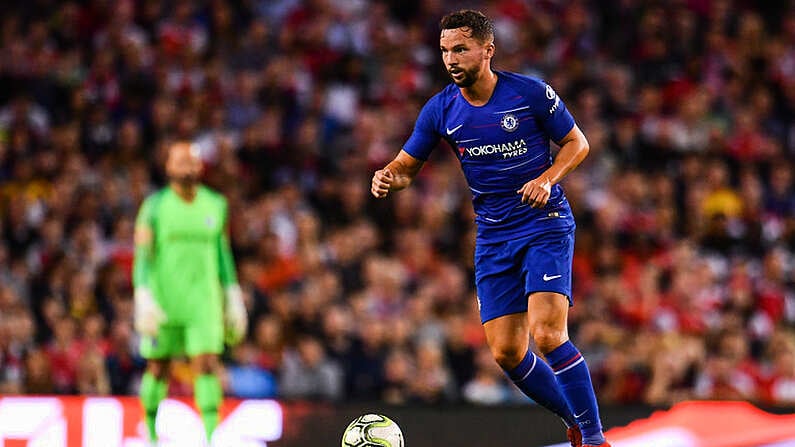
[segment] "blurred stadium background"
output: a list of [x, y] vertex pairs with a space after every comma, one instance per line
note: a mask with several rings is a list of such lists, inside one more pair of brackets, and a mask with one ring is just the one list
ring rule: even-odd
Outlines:
[[[132, 224], [140, 201], [163, 182], [163, 148], [176, 139], [190, 139], [200, 146], [208, 183], [229, 198], [233, 247], [252, 322], [246, 342], [225, 354], [228, 413], [249, 404], [245, 426], [278, 413], [279, 432], [247, 445], [312, 445], [312, 423], [333, 440], [356, 414], [367, 409], [402, 415], [409, 447], [448, 444], [462, 427], [478, 427], [499, 447], [500, 421], [518, 421], [527, 442], [559, 442], [563, 431], [510, 386], [490, 357], [478, 319], [472, 279], [473, 215], [455, 156], [439, 150], [415, 186], [383, 202], [370, 199], [370, 174], [399, 151], [423, 102], [448, 82], [438, 56], [438, 18], [452, 9], [475, 7], [492, 16], [497, 26], [495, 67], [543, 77], [558, 90], [591, 142], [591, 156], [564, 183], [578, 220], [571, 335], [588, 359], [608, 427], [615, 427], [686, 400], [743, 400], [779, 413], [790, 413], [795, 403], [795, 2], [788, 0], [559, 1], [555, 0], [446, 1], [442, 0], [74, 0], [3, 1], [0, 8], [0, 389], [0, 445], [25, 445], [24, 419], [41, 439], [28, 445], [60, 447], [58, 429], [37, 427], [26, 414], [61, 415], [70, 446], [91, 446], [92, 427], [117, 427], [118, 447], [138, 445], [136, 392], [143, 365], [132, 328], [131, 296]], [[191, 371], [179, 364], [170, 384], [176, 420], [190, 413]], [[671, 447], [754, 445], [701, 443]]]

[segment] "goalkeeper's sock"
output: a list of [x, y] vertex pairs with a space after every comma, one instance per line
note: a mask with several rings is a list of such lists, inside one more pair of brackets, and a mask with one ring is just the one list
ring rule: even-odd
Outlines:
[[198, 408], [206, 430], [208, 446], [211, 441], [211, 436], [219, 421], [219, 410], [223, 397], [223, 393], [219, 379], [214, 374], [202, 374], [197, 377], [195, 381], [194, 395], [197, 408]]
[[602, 429], [598, 406], [588, 368], [582, 355], [570, 341], [566, 342], [546, 355], [562, 391], [572, 410], [583, 435], [583, 444], [597, 446], [605, 442]]
[[549, 365], [529, 350], [522, 361], [514, 369], [505, 372], [522, 392], [531, 398], [537, 403], [558, 415], [568, 427], [577, 425], [565, 399], [558, 383]]
[[164, 380], [158, 379], [147, 371], [142, 377], [139, 393], [140, 398], [145, 414], [145, 421], [151, 442], [157, 441], [156, 422], [157, 411], [160, 403], [167, 396], [168, 388], [168, 383]]

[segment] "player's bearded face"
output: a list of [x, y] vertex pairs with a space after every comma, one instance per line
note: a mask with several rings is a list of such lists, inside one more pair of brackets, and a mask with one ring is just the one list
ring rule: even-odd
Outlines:
[[449, 76], [458, 87], [465, 88], [473, 85], [480, 76], [482, 70], [489, 65], [489, 53], [493, 44], [489, 42], [481, 42], [471, 36], [471, 32], [466, 28], [458, 28], [456, 29], [446, 29], [442, 31], [440, 39], [440, 48], [442, 52], [442, 58]]
[[169, 174], [170, 179], [184, 187], [193, 187], [199, 182], [200, 174], [200, 165], [189, 159], [186, 163], [174, 167]]
[[202, 165], [198, 156], [192, 148], [179, 146], [172, 149], [167, 160], [166, 168], [169, 179], [183, 187], [189, 188], [195, 186], [200, 180], [201, 169]]
[[185, 174], [176, 175], [172, 176], [172, 180], [178, 183], [184, 187], [191, 187], [197, 184], [199, 179], [198, 175], [194, 173], [183, 173]]
[[455, 67], [448, 69], [448, 73], [453, 81], [458, 87], [465, 88], [473, 85], [478, 77], [480, 70], [480, 66], [476, 66], [469, 69], [465, 69], [461, 67]]

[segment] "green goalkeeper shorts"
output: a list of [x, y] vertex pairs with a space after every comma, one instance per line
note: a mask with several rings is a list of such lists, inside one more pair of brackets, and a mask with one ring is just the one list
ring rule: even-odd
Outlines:
[[165, 359], [182, 356], [194, 357], [203, 354], [221, 354], [223, 350], [223, 328], [222, 324], [214, 325], [162, 325], [155, 337], [142, 336], [140, 343], [140, 354], [147, 359]]

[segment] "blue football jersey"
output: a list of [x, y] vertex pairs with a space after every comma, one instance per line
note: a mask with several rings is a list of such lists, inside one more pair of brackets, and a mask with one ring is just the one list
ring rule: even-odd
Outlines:
[[420, 112], [413, 133], [402, 148], [415, 158], [426, 160], [441, 138], [447, 141], [456, 153], [471, 191], [478, 229], [477, 240], [482, 243], [501, 242], [547, 230], [574, 228], [574, 219], [561, 185], [553, 185], [547, 205], [539, 210], [521, 202], [521, 195], [516, 192], [528, 181], [537, 177], [552, 164], [549, 140], [560, 141], [574, 127], [574, 121], [563, 102], [552, 88], [541, 80], [513, 73], [498, 71], [496, 87], [488, 103], [482, 106], [472, 106], [461, 94], [459, 88], [452, 83], [429, 100]]

